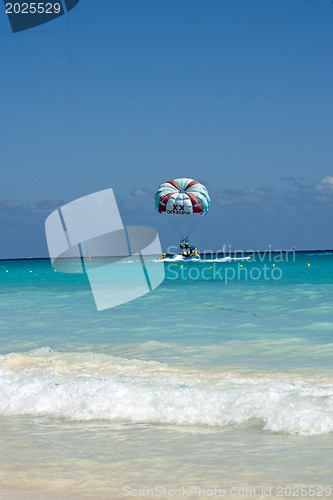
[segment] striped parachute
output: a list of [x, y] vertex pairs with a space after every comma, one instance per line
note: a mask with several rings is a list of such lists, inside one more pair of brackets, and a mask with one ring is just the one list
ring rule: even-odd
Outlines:
[[198, 181], [187, 178], [181, 178], [168, 181], [162, 184], [158, 189], [155, 196], [155, 207], [158, 212], [167, 214], [169, 222], [174, 226], [182, 238], [186, 239], [192, 231], [198, 222], [198, 215], [206, 215], [210, 205], [210, 198], [206, 187]]

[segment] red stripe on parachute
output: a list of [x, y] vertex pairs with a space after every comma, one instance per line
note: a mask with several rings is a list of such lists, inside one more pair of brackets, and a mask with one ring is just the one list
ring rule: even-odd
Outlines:
[[186, 193], [189, 198], [190, 198], [192, 205], [193, 209], [193, 213], [202, 213], [203, 211], [203, 209], [200, 201], [197, 197], [190, 193]]
[[192, 181], [185, 187], [185, 191], [194, 185], [198, 184], [202, 184], [198, 181], [192, 180], [194, 181]]
[[179, 191], [180, 191], [180, 189], [176, 182], [173, 180], [169, 180], [171, 181], [167, 181], [167, 183], [172, 185], [174, 187]]
[[166, 212], [166, 205], [169, 199], [172, 195], [177, 194], [177, 193], [172, 192], [174, 193], [169, 193], [164, 196], [164, 197], [160, 199], [159, 208], [159, 213]]

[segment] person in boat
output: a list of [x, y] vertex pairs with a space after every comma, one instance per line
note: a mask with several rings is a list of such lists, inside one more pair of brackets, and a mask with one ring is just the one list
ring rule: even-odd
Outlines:
[[180, 242], [180, 252], [182, 253], [184, 248], [184, 244], [182, 240]]
[[162, 259], [165, 259], [166, 257], [166, 253], [162, 253]]

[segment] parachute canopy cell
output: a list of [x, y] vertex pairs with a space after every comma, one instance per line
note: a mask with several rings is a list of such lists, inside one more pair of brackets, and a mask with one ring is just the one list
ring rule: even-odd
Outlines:
[[210, 198], [206, 187], [198, 181], [187, 178], [181, 178], [168, 181], [162, 184], [158, 189], [155, 196], [155, 207], [158, 212], [173, 215], [178, 215], [186, 216], [194, 214], [205, 215], [208, 211], [210, 204]]

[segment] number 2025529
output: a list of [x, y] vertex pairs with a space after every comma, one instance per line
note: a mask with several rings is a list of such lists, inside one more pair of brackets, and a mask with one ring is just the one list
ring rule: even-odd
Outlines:
[[49, 2], [48, 3], [40, 2], [28, 2], [22, 3], [6, 3], [5, 8], [6, 6], [6, 13], [9, 14], [37, 14], [35, 13], [42, 14], [59, 14], [61, 10], [61, 4], [57, 3], [53, 4]]

